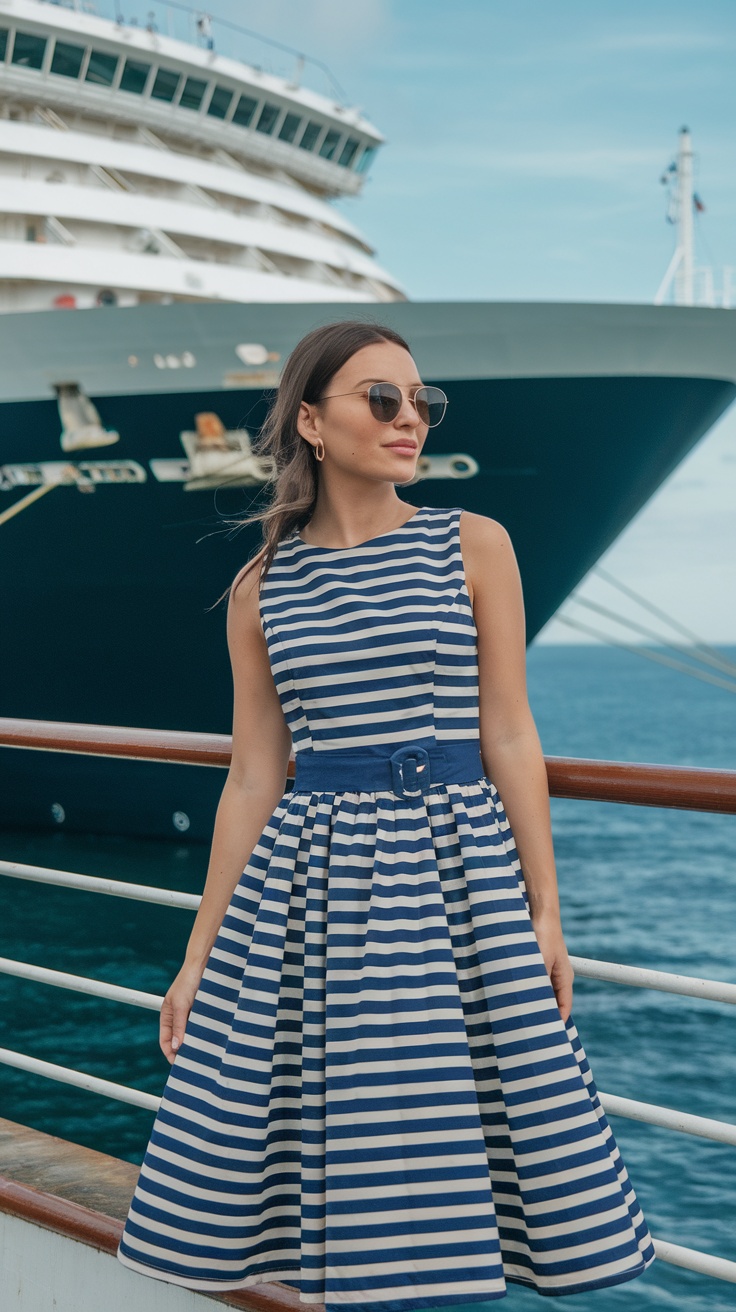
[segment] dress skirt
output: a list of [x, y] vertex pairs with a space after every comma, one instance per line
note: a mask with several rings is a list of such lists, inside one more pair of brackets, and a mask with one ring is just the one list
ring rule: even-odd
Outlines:
[[288, 794], [271, 817], [233, 898], [212, 952], [165, 1089], [118, 1255], [128, 1266], [195, 1289], [237, 1289], [272, 1279], [296, 1285], [304, 1303], [387, 1312], [497, 1300], [514, 1280], [548, 1294], [564, 1294], [616, 1283], [637, 1276], [654, 1258], [650, 1237], [604, 1112], [572, 1018], [562, 1021], [531, 924], [518, 858], [499, 794], [488, 779], [436, 789], [413, 805], [388, 793]]

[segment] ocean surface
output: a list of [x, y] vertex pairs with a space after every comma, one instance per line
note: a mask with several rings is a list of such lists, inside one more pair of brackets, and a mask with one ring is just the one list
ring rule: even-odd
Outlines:
[[[736, 816], [552, 798], [552, 821], [565, 932], [571, 954], [736, 982]], [[736, 678], [733, 692], [698, 680], [626, 650], [592, 646], [533, 646], [528, 653], [528, 693], [545, 754], [736, 769]], [[732, 1122], [736, 1122], [736, 1014], [730, 1006], [616, 985], [577, 980], [573, 1013], [600, 1090]], [[1, 955], [163, 994], [181, 963], [194, 913], [2, 879]], [[157, 1043], [158, 1014], [0, 975], [0, 1045], [159, 1094], [169, 1068]], [[651, 1230], [659, 1238], [736, 1260], [736, 1149], [611, 1116], [613, 1130]], [[208, 861], [208, 847], [175, 841], [136, 841], [57, 832], [45, 837], [5, 830], [0, 847], [3, 858], [200, 893]], [[141, 1161], [152, 1123], [152, 1114], [61, 1084], [0, 1066], [0, 1115], [136, 1162]], [[725, 1312], [736, 1307], [736, 1287], [659, 1262], [632, 1283], [574, 1296], [575, 1312], [682, 1310], [686, 1312]], [[510, 1284], [507, 1307], [540, 1308], [539, 1295]], [[736, 646], [718, 649], [736, 666]]]

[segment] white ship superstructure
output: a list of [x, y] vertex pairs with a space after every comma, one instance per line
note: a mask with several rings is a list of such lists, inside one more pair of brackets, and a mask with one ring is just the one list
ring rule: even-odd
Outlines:
[[[373, 248], [350, 222], [329, 203], [332, 198], [359, 193], [370, 161], [383, 138], [358, 110], [213, 49], [160, 34], [151, 13], [147, 27], [40, 0], [0, 0], [0, 311], [17, 311], [186, 301], [275, 302], [373, 302], [406, 300], [404, 289], [375, 261]], [[202, 15], [198, 30], [208, 32], [209, 19]]]

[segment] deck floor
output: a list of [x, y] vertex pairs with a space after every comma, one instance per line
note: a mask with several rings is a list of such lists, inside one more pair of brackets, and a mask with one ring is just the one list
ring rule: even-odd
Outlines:
[[0, 1175], [119, 1220], [125, 1221], [140, 1169], [133, 1164], [11, 1121], [0, 1118]]

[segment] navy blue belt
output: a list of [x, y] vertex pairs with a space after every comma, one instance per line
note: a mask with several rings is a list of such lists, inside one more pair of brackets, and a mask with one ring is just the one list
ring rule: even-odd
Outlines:
[[430, 787], [450, 783], [470, 783], [484, 777], [479, 739], [471, 740], [451, 740], [433, 744], [425, 741], [425, 745], [411, 743], [394, 748], [392, 744], [373, 744], [360, 748], [314, 750], [313, 748], [298, 750], [295, 755], [294, 792], [391, 791], [403, 798], [418, 797], [428, 792]]

